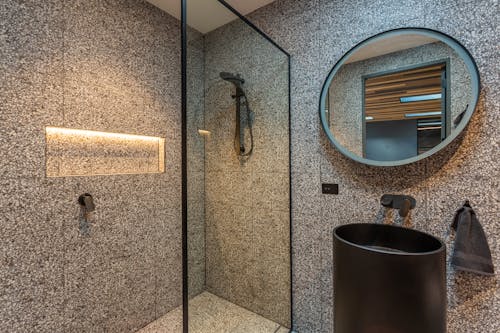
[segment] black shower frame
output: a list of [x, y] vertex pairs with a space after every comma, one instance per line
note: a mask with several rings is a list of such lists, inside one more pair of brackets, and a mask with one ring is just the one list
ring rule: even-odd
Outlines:
[[[182, 251], [182, 293], [183, 333], [188, 333], [188, 255], [187, 214], [188, 209], [187, 196], [187, 0], [181, 0], [181, 64], [181, 84], [182, 90], [181, 94], [182, 112], [182, 131], [181, 135], [182, 145]], [[290, 54], [286, 51], [244, 16], [235, 9], [224, 0], [216, 0], [224, 6], [283, 53], [288, 58], [288, 123], [289, 145], [289, 218], [290, 225], [289, 230], [290, 247], [289, 251], [290, 261], [290, 309], [291, 331], [294, 326], [293, 319], [293, 278], [292, 274], [293, 270], [292, 241], [292, 190], [291, 167], [292, 156], [291, 155], [291, 58]]]

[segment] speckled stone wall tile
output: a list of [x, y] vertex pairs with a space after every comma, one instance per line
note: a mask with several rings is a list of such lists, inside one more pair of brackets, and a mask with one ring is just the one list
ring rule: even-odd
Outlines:
[[228, 204], [223, 204], [224, 210], [207, 211], [206, 248], [206, 260], [207, 270], [206, 281], [208, 290], [217, 294], [223, 295], [229, 300], [233, 302], [244, 302], [247, 307], [251, 305], [249, 281], [246, 277], [255, 259], [252, 253], [252, 237], [251, 208], [230, 207]]
[[499, 5], [497, 1], [493, 0], [486, 0], [478, 2], [464, 0], [455, 2], [439, 1], [430, 3], [425, 9], [425, 25], [431, 28], [436, 28], [460, 40], [469, 50], [474, 58], [479, 63], [483, 63], [485, 59], [494, 60], [490, 57], [496, 52], [490, 46], [498, 42], [498, 18], [490, 16], [499, 9]]
[[[212, 80], [218, 77], [220, 70], [218, 65], [220, 59], [225, 57], [229, 54], [240, 61], [234, 61], [231, 66], [235, 72], [245, 71], [248, 76], [249, 68], [245, 65], [251, 62], [254, 66], [259, 67], [263, 64], [276, 60], [282, 57], [281, 53], [276, 51], [275, 47], [271, 43], [263, 42], [262, 36], [249, 30], [250, 29], [242, 20], [236, 20], [205, 35], [205, 50], [206, 64], [210, 65], [205, 67], [205, 80]], [[250, 45], [253, 52], [247, 52]], [[244, 35], [240, 32], [244, 30], [248, 30]], [[238, 35], [238, 39], [233, 37]], [[259, 53], [259, 57], [254, 56]]]
[[297, 120], [293, 120], [293, 115], [291, 129], [292, 133], [291, 140], [291, 159], [292, 163], [290, 167], [293, 173], [295, 172], [300, 173], [304, 172], [319, 173], [320, 165], [320, 153], [317, 147], [319, 127], [319, 124], [312, 122], [299, 123]]
[[321, 207], [317, 199], [321, 192], [321, 187], [319, 183], [319, 174], [309, 173], [304, 173], [292, 172], [292, 198], [296, 198], [292, 208], [293, 216], [304, 216], [316, 214], [320, 211]]
[[[155, 308], [156, 318], [157, 318], [173, 310], [172, 304], [182, 304], [182, 294], [179, 289], [179, 285], [182, 285], [182, 278], [176, 276], [172, 278], [171, 274], [172, 270], [176, 271], [182, 268], [180, 258], [173, 264], [166, 264], [165, 266], [158, 270], [158, 274], [159, 278], [157, 284], [157, 289], [155, 302], [156, 306]], [[160, 261], [163, 265], [166, 262]]]
[[[0, 27], [2, 31], [1, 48], [0, 66], [2, 74], [2, 85], [0, 89], [0, 120], [3, 125], [0, 130], [0, 140], [6, 163], [0, 164], [0, 172], [4, 177], [29, 176], [43, 177], [44, 168], [40, 166], [43, 162], [43, 149], [39, 149], [40, 142], [43, 142], [43, 129], [45, 125], [52, 122], [57, 123], [62, 121], [62, 92], [60, 91], [62, 54], [60, 36], [60, 23], [57, 18], [58, 8], [54, 2], [47, 2], [47, 7], [39, 6], [35, 3], [17, 4], [10, 4], [7, 10], [3, 12]], [[31, 19], [38, 22], [40, 30], [35, 33], [31, 34], [27, 28]], [[21, 93], [26, 91], [30, 93]]]
[[[497, 332], [500, 328], [498, 321], [493, 320], [493, 322], [485, 327], [485, 323], [487, 323], [497, 316], [500, 309], [498, 309], [499, 298], [498, 291], [493, 291], [491, 290], [482, 294], [483, 297], [479, 297], [473, 301], [465, 302], [463, 306], [449, 310], [449, 316], [456, 319], [452, 321], [449, 321], [448, 328], [450, 332], [464, 333], [469, 332], [481, 332], [487, 330], [487, 332]], [[480, 283], [480, 281], [476, 281], [476, 283]]]
[[[329, 267], [333, 265], [330, 252], [332, 227], [356, 219], [368, 222], [381, 217], [379, 199], [382, 194], [388, 192], [409, 193], [417, 198], [417, 209], [412, 212], [412, 224], [415, 228], [430, 232], [446, 240], [449, 255], [452, 248], [452, 240], [446, 232], [452, 215], [466, 196], [471, 198], [487, 234], [495, 263], [498, 267], [497, 219], [498, 215], [497, 177], [498, 129], [496, 125], [498, 118], [498, 70], [494, 65], [498, 60], [498, 53], [494, 45], [498, 45], [498, 18], [493, 14], [498, 6], [497, 1], [421, 2], [372, 2], [358, 1], [342, 2], [319, 0], [315, 14], [305, 8], [311, 3], [289, 0], [275, 2], [250, 14], [249, 18], [292, 54], [292, 169], [295, 174], [309, 174], [319, 191], [320, 182], [331, 182], [340, 184], [339, 196], [315, 195], [322, 214], [308, 213], [293, 219], [294, 275], [294, 327], [300, 332], [333, 332], [332, 294], [333, 289]], [[445, 32], [465, 45], [478, 63], [482, 81], [482, 97], [466, 133], [443, 152], [413, 165], [394, 168], [381, 168], [369, 167], [350, 161], [333, 148], [319, 128], [318, 108], [321, 85], [329, 71], [344, 53], [361, 41], [377, 33], [398, 27], [425, 27]], [[450, 270], [448, 286], [449, 297], [448, 332], [496, 332], [499, 326], [493, 318], [498, 317], [498, 276], [485, 280], [479, 277], [465, 277]], [[292, 202], [299, 206], [314, 185], [292, 189]], [[310, 245], [312, 231], [317, 234], [316, 256], [296, 256], [300, 249]], [[313, 275], [315, 271], [318, 279], [309, 278], [319, 291], [313, 292], [302, 287], [302, 276]], [[306, 234], [299, 233], [301, 223], [307, 225], [313, 230]], [[317, 40], [316, 44], [304, 41]], [[312, 151], [317, 153], [317, 157], [312, 157]], [[292, 26], [303, 28], [290, 30]]]
[[[154, 251], [146, 250], [127, 259], [125, 265], [121, 266], [125, 269], [124, 283], [124, 287], [120, 289], [120, 293], [114, 303], [119, 306], [119, 316], [125, 315], [129, 325], [128, 330], [134, 332], [155, 319], [156, 300], [155, 297], [157, 293], [165, 291], [158, 289], [156, 284], [157, 272], [155, 268], [156, 257], [153, 257]], [[123, 297], [132, 290], [133, 297]], [[154, 242], [148, 242], [153, 246]], [[116, 329], [111, 326], [111, 330]], [[179, 301], [178, 299], [173, 301]]]
[[2, 324], [1, 328], [10, 332], [23, 332], [30, 331], [34, 329], [38, 332], [53, 332], [60, 328], [61, 318], [61, 313], [59, 312], [61, 308], [61, 303], [55, 302], [53, 296], [49, 295], [37, 295], [37, 299], [33, 299], [32, 296], [23, 295], [15, 296], [9, 295], [0, 297], [2, 304], [5, 308], [1, 317]]
[[252, 222], [254, 230], [253, 237], [253, 242], [256, 243], [255, 249], [257, 258], [264, 258], [266, 254], [270, 256], [265, 259], [278, 261], [280, 260], [289, 253], [290, 243], [289, 234], [290, 228], [289, 224], [281, 222], [284, 221], [289, 220], [289, 212], [285, 210], [283, 211], [267, 211], [263, 210], [254, 213], [252, 217]]
[[[289, 211], [289, 182], [290, 184], [289, 174], [284, 172], [273, 172], [271, 173], [258, 173], [254, 174], [253, 181], [250, 185], [252, 189], [252, 206], [255, 210], [258, 207], [263, 210], [278, 211]], [[282, 224], [286, 224], [283, 220]], [[243, 193], [242, 196], [246, 196]]]
[[[158, 307], [166, 311], [180, 305], [181, 294], [180, 137], [180, 50], [179, 21], [143, 1], [104, 2], [100, 1], [19, 1], [13, 0], [0, 3], [0, 64], [2, 83], [0, 90], [0, 140], [4, 148], [0, 170], [2, 186], [0, 205], [2, 212], [2, 229], [7, 242], [3, 248], [0, 275], [2, 304], [10, 304], [0, 309], [1, 331], [8, 325], [9, 332], [102, 332], [109, 331], [132, 332], [156, 318]], [[45, 126], [71, 127], [166, 137], [166, 173], [157, 175], [132, 175], [56, 178], [45, 178]], [[88, 232], [83, 229], [77, 197], [87, 191], [94, 196], [97, 210], [89, 215]], [[86, 167], [84, 160], [73, 163], [75, 167]]]
[[268, 211], [260, 210], [253, 213], [253, 226], [254, 230], [253, 234], [254, 258], [264, 258], [253, 263], [257, 266], [249, 273], [253, 275], [250, 280], [252, 291], [266, 290], [266, 294], [252, 299], [254, 303], [252, 307], [255, 311], [278, 323], [289, 326], [290, 319], [288, 315], [290, 304], [290, 294], [289, 290], [290, 282], [290, 273], [289, 266], [283, 263], [283, 258], [289, 256], [290, 250], [289, 224], [282, 221], [289, 221], [289, 213], [287, 210], [283, 211]]
[[293, 303], [294, 312], [293, 325], [293, 329], [299, 332], [316, 332], [321, 330], [322, 304], [317, 300], [321, 300], [321, 258], [322, 254], [321, 239], [321, 234], [315, 226], [321, 221], [321, 217], [317, 214], [310, 214], [306, 215], [297, 215], [293, 218], [292, 251], [294, 268], [292, 273]]
[[[290, 319], [288, 314], [290, 310], [290, 271], [288, 265], [283, 265], [282, 259], [266, 260], [259, 262], [255, 269], [251, 271], [250, 287], [252, 291], [264, 290], [269, 291], [258, 297], [253, 298], [251, 308], [255, 313], [263, 315], [274, 322], [286, 326], [290, 326]], [[285, 253], [288, 255], [289, 251]]]
[[301, 26], [301, 29], [313, 32], [319, 30], [320, 22], [314, 18], [317, 17], [319, 8], [319, 0], [302, 1], [298, 0], [278, 0], [266, 6], [266, 10], [256, 10], [251, 15], [251, 21], [268, 34], [274, 37], [274, 40], [282, 47], [289, 52], [295, 55], [306, 50], [310, 50], [315, 41], [314, 39], [308, 38], [307, 34], [296, 34], [296, 28]]
[[252, 171], [255, 173], [271, 173], [277, 170], [284, 172], [289, 171], [289, 148], [282, 145], [281, 141], [283, 137], [273, 136], [272, 138], [266, 141], [262, 140], [256, 141], [256, 145], [254, 151], [255, 159], [256, 159], [255, 163], [252, 167]]
[[[265, 317], [289, 326], [289, 272], [288, 252], [284, 251], [283, 238], [289, 238], [287, 227], [289, 223], [288, 106], [288, 62], [286, 57], [242, 22], [235, 21], [210, 33], [205, 36], [205, 97], [204, 102], [205, 128], [212, 133], [205, 141], [206, 276], [207, 290], [258, 313]], [[235, 118], [234, 86], [220, 79], [219, 72], [238, 73], [245, 79], [244, 87], [250, 109], [254, 112], [253, 130], [254, 150], [250, 158], [239, 158], [234, 150]], [[249, 146], [249, 134], [247, 130], [245, 146]]]
[[[65, 287], [65, 295], [67, 298], [64, 309], [66, 321], [62, 330], [75, 331], [91, 331], [100, 327], [110, 314], [115, 305], [106, 302], [112, 289], [117, 283], [117, 281], [111, 284], [106, 270], [101, 271], [80, 269], [81, 270], [69, 270], [64, 274], [68, 282]], [[107, 306], [114, 306], [111, 309]]]
[[[312, 173], [319, 172], [320, 162], [320, 156], [318, 148], [319, 133], [320, 127], [318, 112], [311, 112], [311, 110], [317, 103], [314, 98], [316, 94], [314, 86], [320, 90], [321, 84], [317, 77], [318, 76], [314, 67], [317, 57], [311, 62], [301, 63], [302, 56], [291, 57], [291, 110], [295, 110], [290, 114], [291, 126], [291, 168], [292, 172], [304, 172], [304, 170]], [[303, 84], [308, 81], [313, 87]]]
[[[64, 183], [60, 181], [47, 181], [43, 179], [34, 178], [28, 179], [22, 178], [7, 179], [1, 178], [0, 201], [2, 205], [2, 246], [0, 250], [0, 286], [3, 306], [0, 310], [0, 329], [15, 332], [21, 332], [36, 329], [43, 333], [57, 330], [63, 318], [61, 314], [63, 306], [63, 279], [62, 270], [63, 266], [62, 217], [58, 215], [58, 211], [52, 209], [50, 203], [42, 199], [50, 193], [55, 200], [60, 200], [64, 194]], [[34, 210], [30, 214], [25, 213], [28, 207]]]
[[232, 193], [231, 194], [232, 179], [231, 174], [227, 174], [220, 172], [207, 172], [205, 175], [205, 202], [220, 202], [229, 203], [231, 199]]
[[[395, 0], [390, 0], [382, 3], [370, 2], [363, 2], [362, 5], [363, 11], [357, 10], [355, 9], [359, 8], [359, 2], [353, 6], [352, 10], [344, 12], [351, 20], [353, 15], [355, 18], [360, 20], [359, 24], [353, 24], [363, 28], [387, 30], [399, 25], [406, 25], [410, 22], [422, 19], [425, 15], [426, 4], [417, 0], [406, 0], [402, 2]], [[319, 0], [322, 1], [329, 2], [326, 0]]]

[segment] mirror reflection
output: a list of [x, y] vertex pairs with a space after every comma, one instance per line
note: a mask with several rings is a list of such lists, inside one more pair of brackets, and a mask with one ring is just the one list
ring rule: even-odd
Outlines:
[[415, 158], [430, 151], [451, 136], [456, 136], [462, 128], [461, 123], [464, 119], [469, 106], [474, 107], [477, 99], [473, 76], [470, 70], [473, 63], [471, 58], [463, 58], [469, 53], [460, 54], [440, 38], [412, 31], [379, 36], [371, 41], [365, 42], [351, 52], [332, 72], [324, 88], [322, 102], [323, 124], [336, 145], [341, 147], [356, 159], [385, 162], [400, 161]]

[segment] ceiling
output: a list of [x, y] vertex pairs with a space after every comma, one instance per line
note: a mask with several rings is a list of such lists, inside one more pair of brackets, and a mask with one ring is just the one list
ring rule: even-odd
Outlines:
[[[188, 10], [187, 20], [189, 26], [204, 34], [209, 32], [232, 21], [237, 18], [235, 15], [216, 0], [187, 0]], [[227, 0], [228, 3], [239, 12], [244, 15], [248, 14], [259, 8], [275, 1], [276, 0]], [[167, 12], [178, 19], [180, 19], [181, 7], [181, 0], [145, 0]]]
[[439, 41], [433, 38], [416, 34], [404, 34], [406, 35], [394, 36], [388, 38], [384, 38], [371, 43], [364, 46], [353, 54], [345, 63], [350, 63], [367, 59], [407, 49]]

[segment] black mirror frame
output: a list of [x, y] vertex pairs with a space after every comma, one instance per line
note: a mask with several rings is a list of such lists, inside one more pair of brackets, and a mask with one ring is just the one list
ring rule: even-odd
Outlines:
[[[330, 142], [345, 156], [360, 163], [375, 166], [387, 167], [404, 165], [416, 162], [426, 158], [436, 153], [447, 146], [450, 143], [463, 131], [469, 122], [474, 112], [478, 102], [480, 90], [480, 77], [477, 65], [472, 56], [466, 48], [462, 44], [452, 37], [441, 32], [435, 30], [424, 28], [400, 28], [383, 32], [368, 38], [359, 43], [342, 56], [329, 73], [323, 85], [321, 93], [319, 109], [322, 126]], [[385, 38], [395, 36], [405, 35], [406, 34], [419, 34], [434, 38], [443, 42], [453, 49], [464, 61], [470, 73], [472, 90], [471, 98], [463, 117], [455, 131], [439, 144], [422, 154], [406, 159], [394, 161], [378, 161], [365, 158], [357, 155], [348, 150], [337, 141], [330, 130], [326, 113], [326, 101], [329, 88], [334, 76], [351, 55], [363, 47], [372, 42]]]

